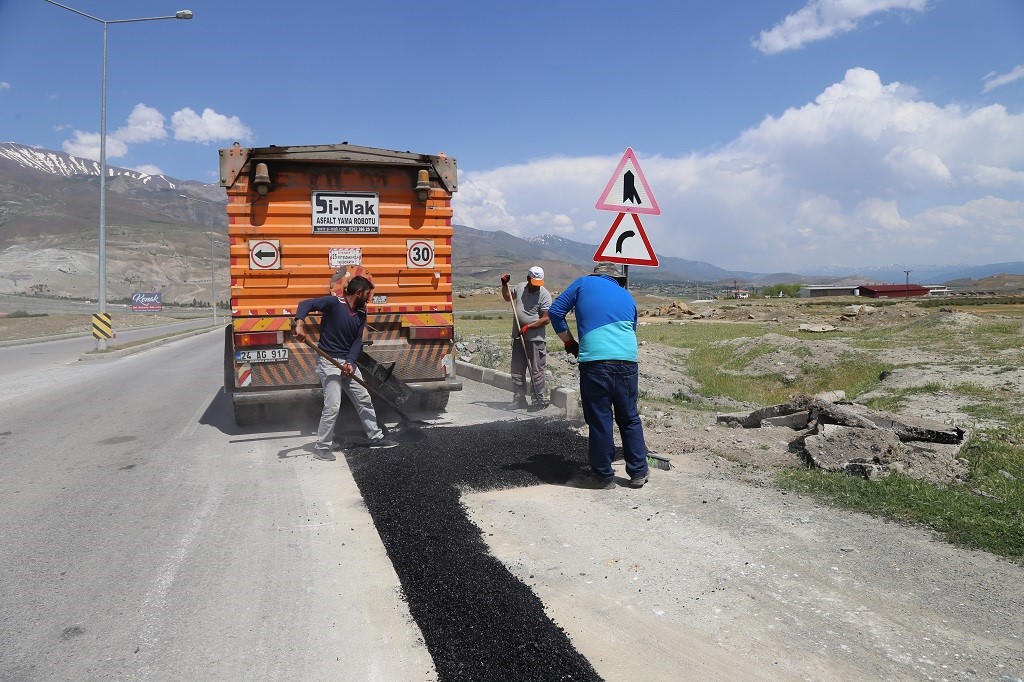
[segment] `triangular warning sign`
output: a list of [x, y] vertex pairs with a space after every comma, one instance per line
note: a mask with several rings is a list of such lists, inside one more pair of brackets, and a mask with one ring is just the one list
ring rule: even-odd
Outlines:
[[604, 240], [595, 253], [593, 261], [608, 261], [622, 264], [658, 266], [659, 262], [643, 228], [638, 215], [630, 214], [635, 226], [630, 226], [627, 222], [623, 224], [624, 213], [619, 213]]
[[598, 209], [620, 212], [660, 215], [660, 209], [632, 149], [628, 147], [596, 205]]

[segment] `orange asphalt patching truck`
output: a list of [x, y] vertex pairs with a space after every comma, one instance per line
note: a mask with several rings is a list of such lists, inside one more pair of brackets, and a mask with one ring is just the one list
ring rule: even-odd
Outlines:
[[[300, 300], [328, 295], [334, 274], [345, 274], [334, 290], [340, 296], [349, 277], [361, 273], [376, 285], [368, 311], [363, 353], [358, 364], [373, 389], [370, 373], [382, 380], [378, 388], [398, 380], [415, 402], [405, 404], [425, 409], [444, 410], [451, 392], [463, 388], [454, 371], [451, 198], [458, 187], [455, 158], [339, 144], [333, 145], [244, 148], [237, 144], [220, 151], [221, 185], [227, 189], [228, 204], [232, 324], [225, 329], [225, 389], [232, 399], [236, 424], [245, 425], [259, 422], [265, 404], [310, 400], [322, 394], [315, 373], [316, 353], [293, 338], [294, 315]], [[315, 315], [307, 326], [319, 337]]]

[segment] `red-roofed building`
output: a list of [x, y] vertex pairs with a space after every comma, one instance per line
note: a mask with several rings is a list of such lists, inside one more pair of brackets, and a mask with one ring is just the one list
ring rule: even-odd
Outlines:
[[917, 284], [892, 284], [890, 285], [862, 285], [859, 287], [860, 295], [873, 298], [889, 298], [908, 297], [927, 296], [930, 290]]

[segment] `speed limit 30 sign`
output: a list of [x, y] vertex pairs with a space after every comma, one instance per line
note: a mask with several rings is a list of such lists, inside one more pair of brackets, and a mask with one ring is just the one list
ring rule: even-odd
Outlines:
[[434, 244], [433, 240], [407, 240], [407, 267], [423, 269], [428, 268], [433, 268], [435, 259]]

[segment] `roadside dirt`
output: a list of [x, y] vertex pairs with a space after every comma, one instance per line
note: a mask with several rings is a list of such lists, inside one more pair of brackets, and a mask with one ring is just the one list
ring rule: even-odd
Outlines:
[[[60, 314], [29, 317], [0, 317], [0, 342], [33, 338], [50, 338], [72, 334], [91, 335], [91, 315]], [[116, 313], [111, 313], [114, 330], [140, 328], [176, 322], [177, 318], [164, 315], [140, 313]]]

